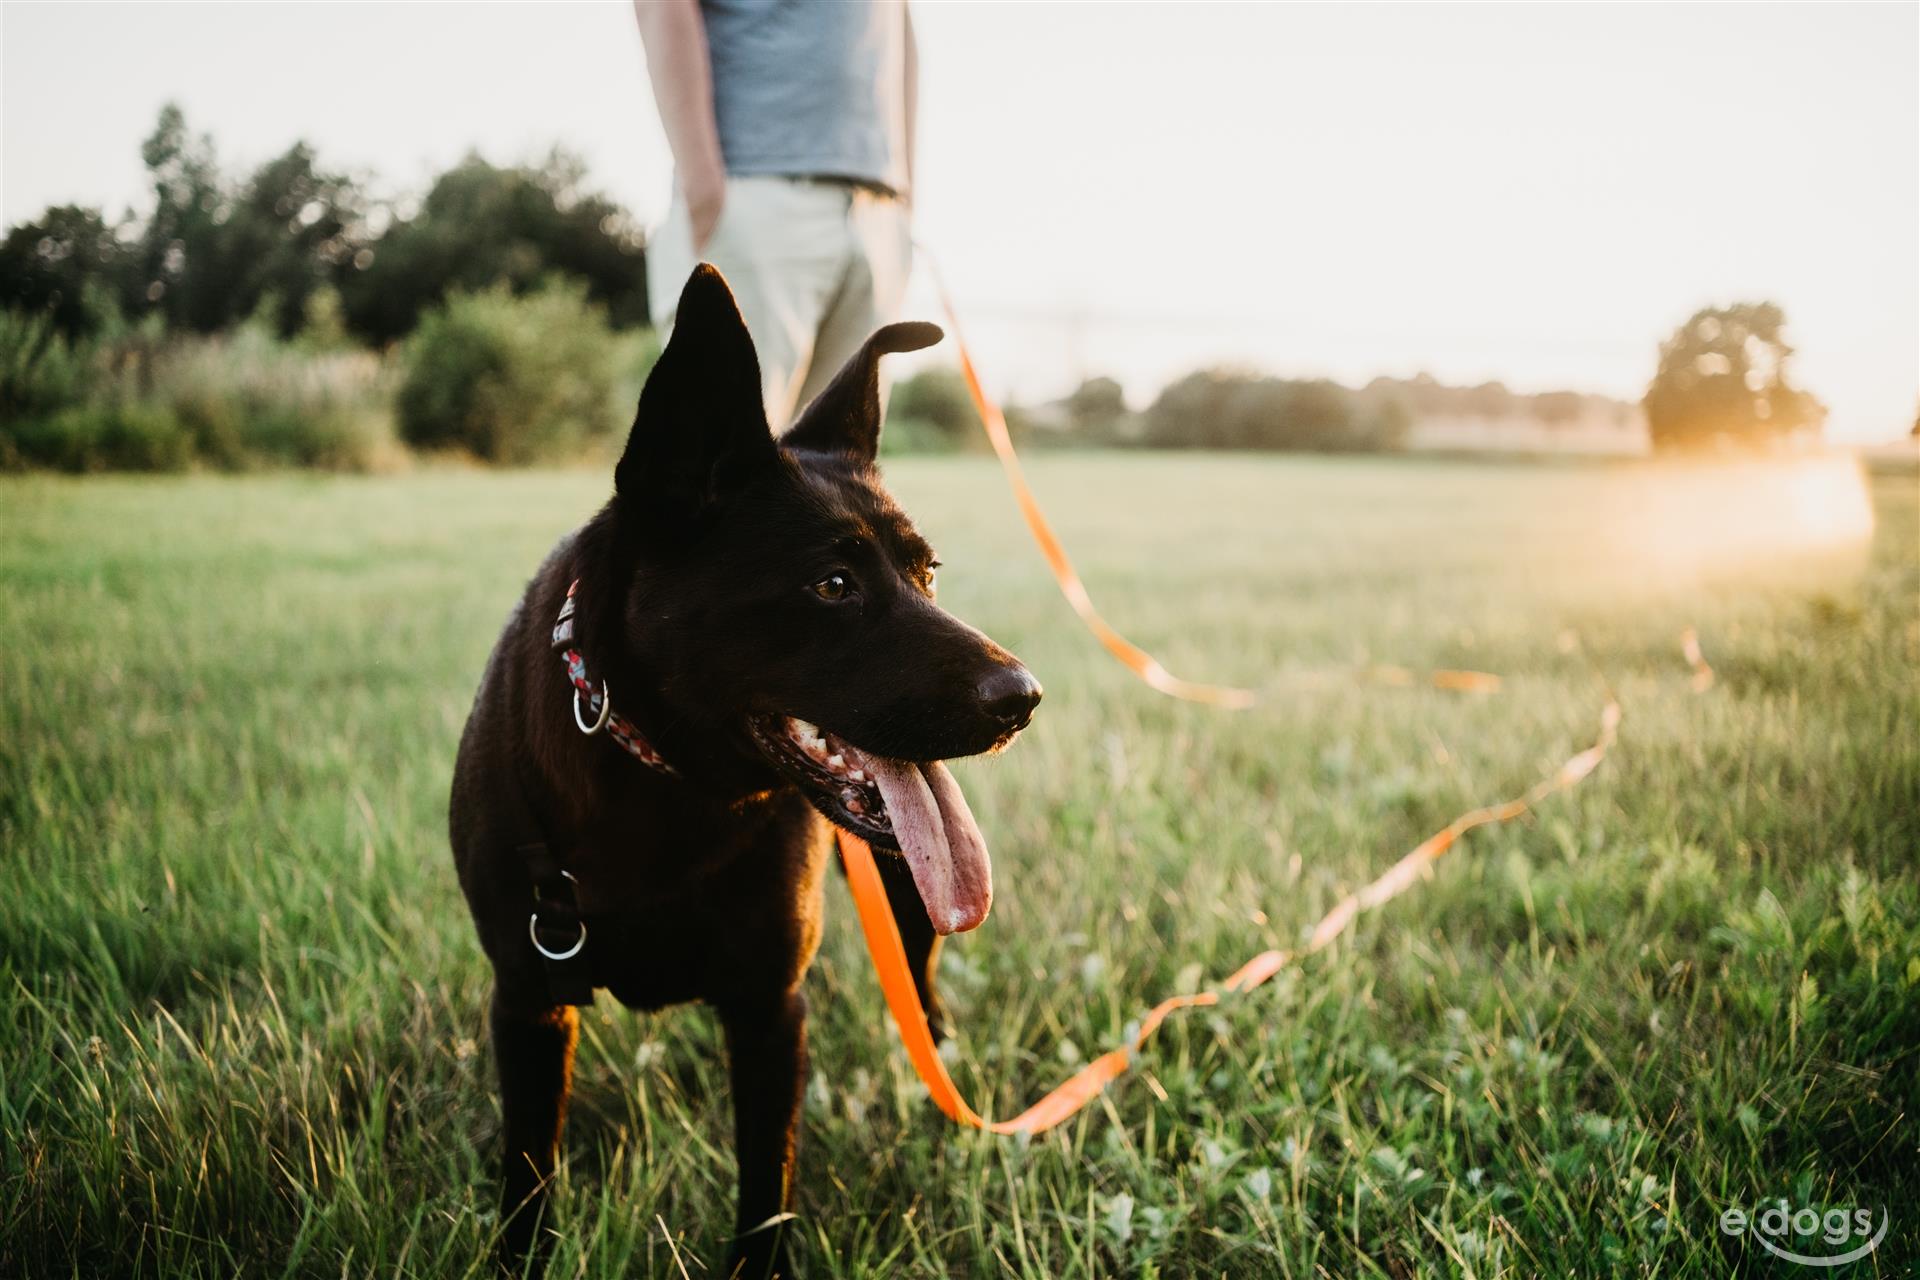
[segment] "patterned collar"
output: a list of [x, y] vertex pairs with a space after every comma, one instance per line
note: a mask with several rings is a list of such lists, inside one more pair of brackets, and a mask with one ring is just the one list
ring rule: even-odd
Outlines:
[[[608, 684], [603, 677], [597, 684], [589, 678], [583, 655], [574, 647], [576, 602], [579, 580], [575, 579], [570, 585], [552, 631], [552, 648], [561, 655], [574, 691], [572, 705], [576, 725], [582, 733], [590, 736], [605, 731], [608, 737], [637, 760], [666, 775], [677, 778], [681, 775], [652, 745], [630, 720], [613, 710]], [[583, 696], [587, 702], [585, 712], [582, 706]]]

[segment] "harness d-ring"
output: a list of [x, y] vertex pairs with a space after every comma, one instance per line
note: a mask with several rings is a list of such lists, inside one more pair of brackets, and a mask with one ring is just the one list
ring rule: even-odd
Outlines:
[[608, 683], [603, 679], [601, 693], [601, 706], [597, 720], [590, 727], [585, 721], [581, 713], [580, 698], [580, 690], [575, 688], [573, 696], [573, 714], [578, 728], [584, 734], [590, 736], [600, 731], [607, 725], [611, 715], [611, 703]]
[[579, 929], [579, 935], [575, 943], [565, 951], [556, 952], [543, 945], [538, 936], [538, 911], [530, 916], [529, 935], [535, 950], [548, 960], [561, 961], [570, 959], [578, 955], [584, 947], [587, 937], [587, 929], [584, 921], [576, 921]]
[[[530, 915], [529, 932], [530, 940], [538, 953], [549, 960], [562, 961], [573, 958], [581, 952], [587, 939], [587, 928], [584, 921], [576, 918], [575, 922], [579, 931], [578, 937], [573, 945], [565, 951], [556, 952], [545, 947], [538, 936], [538, 911], [536, 910]], [[571, 873], [563, 871], [559, 874], [569, 881], [577, 883]]]

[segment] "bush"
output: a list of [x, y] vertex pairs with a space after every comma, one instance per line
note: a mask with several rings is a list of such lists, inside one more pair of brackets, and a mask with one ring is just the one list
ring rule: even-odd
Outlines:
[[178, 419], [162, 405], [135, 402], [123, 404], [87, 404], [72, 407], [30, 426], [21, 434], [22, 452], [35, 464], [78, 473], [112, 470], [171, 471], [183, 469], [193, 460], [193, 441]]
[[53, 318], [45, 313], [28, 313], [0, 310], [0, 420], [10, 423], [49, 417], [83, 400], [93, 352], [87, 344], [71, 342], [56, 327]]
[[925, 452], [952, 452], [974, 447], [981, 437], [981, 425], [962, 374], [955, 368], [942, 366], [925, 369], [894, 384], [889, 400], [882, 442], [885, 453], [894, 454]]
[[601, 310], [587, 304], [583, 285], [551, 284], [536, 293], [517, 298], [502, 286], [474, 294], [457, 294], [426, 316], [405, 350], [406, 371], [396, 404], [401, 438], [418, 448], [463, 450], [491, 462], [521, 463], [576, 455], [589, 440], [608, 434], [616, 420], [613, 410], [616, 347]]

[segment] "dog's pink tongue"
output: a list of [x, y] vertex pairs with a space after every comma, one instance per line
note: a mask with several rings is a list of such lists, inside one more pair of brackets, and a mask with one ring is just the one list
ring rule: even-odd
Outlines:
[[972, 930], [986, 919], [992, 902], [991, 869], [985, 842], [954, 778], [942, 763], [918, 764], [866, 756], [865, 766], [881, 790], [897, 841], [910, 866], [918, 890], [936, 932], [944, 934]]

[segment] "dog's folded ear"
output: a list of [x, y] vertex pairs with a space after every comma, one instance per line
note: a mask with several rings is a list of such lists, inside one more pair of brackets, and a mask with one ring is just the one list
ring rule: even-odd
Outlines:
[[876, 455], [883, 421], [879, 387], [879, 358], [884, 354], [917, 350], [936, 344], [944, 335], [939, 326], [924, 322], [904, 322], [887, 325], [876, 331], [838, 373], [830, 384], [805, 408], [781, 440], [786, 448], [848, 454], [870, 463]]
[[723, 275], [704, 262], [691, 275], [678, 302], [671, 337], [645, 382], [627, 444], [615, 472], [615, 492], [622, 509], [672, 520], [693, 516], [721, 494], [729, 480], [776, 456], [765, 414], [757, 356], [748, 331]]

